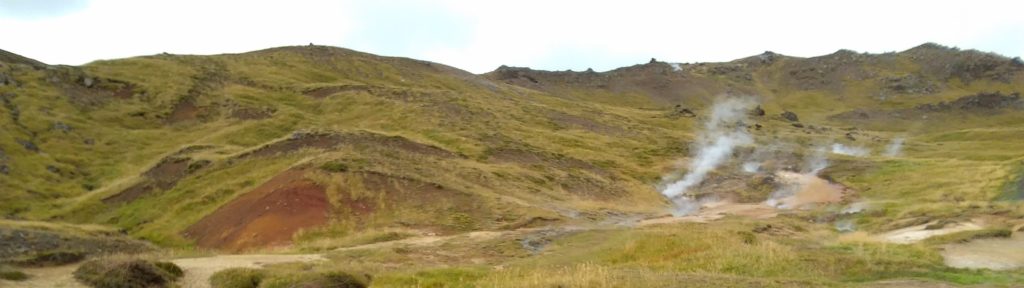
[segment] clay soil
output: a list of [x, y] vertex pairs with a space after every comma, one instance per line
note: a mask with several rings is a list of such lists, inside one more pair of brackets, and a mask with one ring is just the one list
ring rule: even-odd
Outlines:
[[291, 244], [292, 236], [301, 229], [324, 225], [328, 220], [330, 205], [325, 193], [325, 189], [312, 181], [303, 177], [304, 170], [294, 169], [283, 172], [262, 185], [232, 201], [190, 227], [184, 232], [185, 236], [195, 240], [198, 246], [225, 251], [238, 252], [258, 248]]

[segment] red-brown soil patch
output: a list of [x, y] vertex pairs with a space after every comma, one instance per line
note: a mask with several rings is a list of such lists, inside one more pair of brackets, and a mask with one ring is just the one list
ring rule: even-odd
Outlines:
[[305, 170], [295, 169], [283, 172], [262, 185], [221, 207], [185, 230], [184, 236], [195, 240], [199, 247], [235, 252], [256, 248], [290, 244], [293, 235], [301, 229], [327, 224], [330, 208], [324, 188], [303, 177]]
[[181, 101], [176, 104], [171, 112], [166, 119], [166, 122], [171, 124], [176, 123], [188, 121], [196, 119], [199, 114], [200, 110], [198, 106], [190, 99], [186, 99]]

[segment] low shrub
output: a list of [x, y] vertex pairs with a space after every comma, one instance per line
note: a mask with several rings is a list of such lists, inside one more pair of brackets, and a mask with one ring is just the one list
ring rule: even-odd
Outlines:
[[19, 271], [9, 270], [0, 270], [0, 279], [12, 281], [22, 281], [28, 279], [28, 275], [24, 273]]
[[57, 250], [53, 251], [40, 252], [31, 256], [15, 260], [10, 264], [25, 267], [44, 267], [65, 265], [79, 262], [85, 259], [86, 254], [80, 251], [72, 251]]
[[230, 269], [222, 270], [212, 275], [209, 281], [212, 287], [217, 288], [257, 288], [266, 276], [264, 271], [258, 269], [242, 268], [232, 268]]
[[95, 259], [82, 264], [73, 274], [74, 278], [80, 282], [89, 286], [99, 288], [124, 288], [167, 287], [175, 280], [184, 274], [180, 267], [170, 262], [160, 262], [138, 259]]

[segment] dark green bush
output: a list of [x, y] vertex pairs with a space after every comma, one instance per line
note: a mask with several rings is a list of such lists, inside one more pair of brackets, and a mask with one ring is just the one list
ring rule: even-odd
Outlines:
[[73, 274], [74, 278], [82, 283], [92, 287], [101, 288], [125, 288], [166, 287], [183, 274], [182, 270], [171, 262], [159, 262], [137, 259], [124, 260], [110, 259], [96, 259], [82, 264]]
[[212, 287], [217, 288], [254, 288], [259, 287], [265, 276], [265, 272], [259, 269], [241, 268], [233, 268], [229, 269], [223, 270], [212, 275], [209, 281]]
[[161, 269], [170, 274], [176, 279], [181, 277], [184, 275], [184, 271], [178, 266], [171, 262], [167, 262], [159, 261], [154, 263], [156, 267]]
[[80, 251], [72, 251], [56, 250], [54, 251], [50, 251], [40, 252], [31, 256], [13, 261], [12, 264], [17, 266], [30, 267], [39, 267], [58, 266], [76, 263], [85, 259], [86, 254]]

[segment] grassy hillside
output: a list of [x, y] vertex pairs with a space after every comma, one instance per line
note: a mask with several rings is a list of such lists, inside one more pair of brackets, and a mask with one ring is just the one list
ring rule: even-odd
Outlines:
[[[791, 213], [812, 225], [791, 238], [774, 236], [748, 248], [740, 235], [753, 220], [730, 220], [710, 227], [688, 225], [579, 233], [554, 240], [559, 248], [538, 258], [509, 254], [495, 259], [527, 257], [510, 263], [512, 270], [482, 271], [467, 263], [440, 263], [462, 267], [437, 276], [463, 275], [483, 285], [560, 269], [610, 283], [665, 283], [674, 277], [764, 286], [796, 284], [816, 287], [820, 279], [854, 282], [910, 276], [965, 283], [1022, 281], [1006, 275], [979, 275], [943, 267], [930, 246], [890, 247], [839, 241], [832, 225], [842, 217], [864, 233], [877, 233], [928, 222], [982, 219], [994, 225], [1016, 225], [1024, 215], [1019, 196], [1024, 194], [1024, 104], [1015, 93], [1024, 92], [1024, 65], [1019, 59], [928, 44], [898, 53], [862, 54], [845, 51], [808, 59], [768, 53], [724, 63], [649, 63], [603, 72], [557, 72], [505, 67], [480, 76], [432, 62], [378, 56], [340, 48], [317, 46], [282, 47], [246, 53], [203, 56], [165, 54], [90, 63], [79, 67], [51, 66], [9, 53], [0, 53], [0, 213], [7, 219], [109, 225], [165, 247], [249, 251], [292, 243], [303, 249], [321, 250], [421, 235], [456, 235], [466, 232], [614, 223], [668, 214], [673, 205], [658, 192], [664, 181], [684, 174], [714, 102], [741, 95], [756, 100], [764, 115], [752, 114], [742, 125], [759, 143], [741, 146], [695, 192], [753, 204], [766, 201], [774, 185], [739, 171], [744, 158], [769, 155], [767, 164], [799, 171], [820, 148], [835, 144], [872, 150], [869, 156], [827, 155], [829, 165], [821, 175], [850, 191], [841, 204]], [[414, 266], [388, 272], [382, 283], [413, 286], [434, 274], [435, 265]], [[870, 203], [867, 212], [839, 217], [836, 210], [855, 202]], [[552, 276], [533, 279], [535, 287], [571, 280]], [[900, 154], [884, 155], [895, 138], [904, 140]], [[687, 255], [706, 252], [700, 263], [664, 255]], [[666, 237], [702, 232], [714, 237], [697, 239]], [[657, 279], [632, 279], [635, 269], [644, 270]], [[383, 256], [389, 264], [404, 256], [387, 254]], [[704, 247], [720, 240], [727, 246]]]

